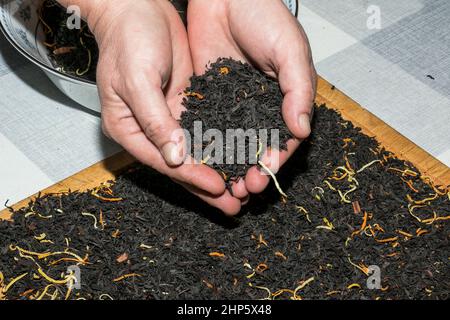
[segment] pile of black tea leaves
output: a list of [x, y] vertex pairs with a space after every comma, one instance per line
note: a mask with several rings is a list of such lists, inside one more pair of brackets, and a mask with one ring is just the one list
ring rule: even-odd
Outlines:
[[[49, 49], [49, 58], [54, 67], [59, 71], [70, 76], [87, 80], [92, 82], [96, 82], [96, 72], [99, 55], [99, 51], [97, 43], [85, 20], [80, 20], [80, 24], [79, 29], [74, 23], [74, 17], [72, 12], [69, 12], [55, 0], [45, 0], [39, 10], [39, 16], [40, 22], [44, 31], [45, 40], [44, 45]], [[185, 0], [171, 0], [172, 3], [186, 25], [186, 18], [187, 4]]]
[[[278, 81], [272, 78], [248, 64], [228, 58], [220, 58], [215, 62], [211, 64], [203, 75], [191, 77], [191, 86], [185, 90], [183, 104], [186, 110], [181, 114], [181, 126], [188, 131], [192, 140], [196, 134], [195, 130], [201, 125], [202, 132], [217, 130], [221, 135], [220, 141], [216, 141], [216, 137], [212, 135], [208, 139], [202, 138], [201, 153], [205, 158], [196, 160], [201, 161], [220, 172], [226, 182], [237, 180], [245, 175], [251, 166], [258, 165], [259, 159], [268, 147], [286, 151], [286, 143], [292, 136], [283, 119], [281, 111], [283, 96]], [[195, 157], [195, 147], [199, 147], [195, 142], [191, 144], [190, 154]], [[211, 153], [205, 155], [207, 149]]]
[[[450, 292], [449, 264], [450, 250], [450, 188], [436, 185], [409, 163], [399, 159], [334, 111], [324, 106], [316, 106], [312, 134], [277, 175], [286, 188], [287, 198], [282, 198], [272, 184], [264, 193], [254, 196], [238, 217], [229, 218], [209, 207], [169, 179], [141, 165], [133, 165], [115, 181], [87, 192], [72, 192], [56, 195], [45, 195], [32, 202], [25, 208], [13, 212], [13, 222], [0, 221], [0, 299], [286, 299], [448, 299]], [[69, 285], [76, 283], [73, 272], [77, 267], [81, 278], [81, 290]]]

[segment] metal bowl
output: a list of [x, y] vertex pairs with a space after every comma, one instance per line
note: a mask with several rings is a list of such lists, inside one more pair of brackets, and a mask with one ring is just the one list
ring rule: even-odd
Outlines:
[[[54, 84], [65, 94], [70, 98], [80, 104], [94, 111], [101, 112], [101, 107], [97, 87], [95, 82], [90, 81], [63, 73], [57, 70], [52, 64], [48, 55], [49, 52], [47, 47], [43, 45], [45, 38], [43, 26], [39, 19], [38, 11], [44, 0], [0, 0], [0, 28], [7, 39], [19, 52], [29, 60], [41, 68]], [[298, 0], [284, 0], [284, 2], [291, 12], [296, 16], [298, 12]]]
[[39, 20], [38, 10], [41, 6], [44, 0], [0, 0], [0, 28], [7, 39], [20, 53], [43, 70], [44, 72], [59, 89], [71, 99], [84, 106], [100, 113], [101, 109], [97, 86], [94, 82], [62, 73], [53, 66], [48, 55], [48, 48], [43, 45], [45, 38], [43, 27]]

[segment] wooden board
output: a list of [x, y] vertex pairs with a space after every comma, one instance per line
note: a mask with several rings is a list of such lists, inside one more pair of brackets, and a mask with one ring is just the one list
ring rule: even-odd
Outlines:
[[[332, 85], [320, 77], [319, 81], [316, 100], [317, 104], [326, 103], [328, 107], [338, 110], [342, 114], [343, 118], [352, 122], [357, 126], [362, 128], [362, 131], [366, 134], [374, 137], [387, 149], [394, 153], [401, 158], [409, 161], [415, 165], [424, 175], [428, 176], [433, 180], [435, 184], [444, 185], [450, 185], [450, 169], [422, 149], [400, 134], [381, 120], [370, 113], [337, 89], [332, 89]], [[121, 170], [133, 163], [135, 161], [127, 152], [122, 152], [114, 156], [98, 163], [42, 191], [41, 194], [61, 193], [70, 190], [84, 191], [96, 187], [109, 180], [113, 180]], [[37, 194], [14, 205], [13, 208], [17, 209], [26, 206], [31, 200], [37, 196]], [[0, 219], [10, 219], [10, 214], [7, 209], [0, 212]]]

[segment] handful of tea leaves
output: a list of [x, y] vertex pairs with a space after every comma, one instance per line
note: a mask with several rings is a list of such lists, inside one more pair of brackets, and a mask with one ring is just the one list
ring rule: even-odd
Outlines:
[[222, 174], [226, 183], [244, 176], [250, 167], [260, 163], [259, 159], [267, 148], [286, 150], [286, 143], [292, 136], [282, 118], [281, 109], [283, 98], [278, 82], [246, 63], [239, 62], [229, 58], [219, 58], [216, 62], [211, 64], [203, 75], [191, 77], [191, 86], [186, 89], [183, 104], [187, 110], [181, 115], [181, 125], [189, 132], [190, 138], [194, 137], [190, 150], [195, 159], [210, 166]]

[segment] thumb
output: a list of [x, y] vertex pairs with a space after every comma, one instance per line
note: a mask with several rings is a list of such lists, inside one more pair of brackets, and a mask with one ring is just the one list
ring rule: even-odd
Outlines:
[[292, 36], [291, 44], [287, 50], [279, 50], [276, 55], [275, 61], [278, 71], [278, 78], [284, 97], [282, 109], [283, 117], [288, 127], [294, 136], [300, 140], [308, 137], [311, 131], [310, 121], [313, 115], [313, 103], [315, 98], [317, 83], [317, 74], [312, 60], [310, 47], [306, 36], [300, 26]]
[[300, 67], [295, 68], [284, 66], [281, 67], [279, 75], [280, 85], [284, 95], [282, 110], [283, 117], [288, 127], [297, 139], [305, 139], [310, 135], [311, 129], [310, 123], [313, 115], [313, 104], [315, 96], [316, 78], [316, 74], [313, 66], [305, 64], [296, 64]]
[[185, 139], [184, 133], [179, 124], [172, 115], [168, 106], [163, 92], [161, 86], [152, 84], [148, 85], [143, 85], [144, 81], [140, 81], [134, 86], [126, 91], [126, 102], [132, 111], [146, 136], [159, 150], [166, 162], [170, 166], [178, 166], [182, 164], [186, 156]]

